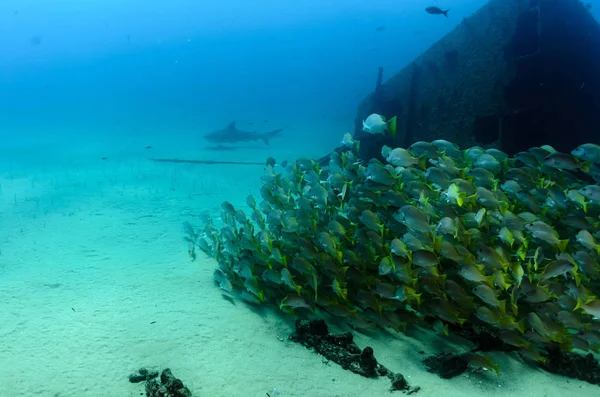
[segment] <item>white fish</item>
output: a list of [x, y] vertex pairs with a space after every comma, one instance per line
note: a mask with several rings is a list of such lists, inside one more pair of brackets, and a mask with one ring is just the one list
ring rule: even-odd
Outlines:
[[352, 149], [357, 153], [358, 153], [359, 147], [359, 141], [355, 141], [350, 133], [346, 133], [343, 137], [341, 144], [345, 147]]
[[389, 132], [391, 136], [396, 136], [396, 117], [391, 118], [390, 120], [386, 121], [384, 117], [378, 114], [374, 113], [367, 117], [363, 122], [363, 131], [367, 132], [371, 134], [378, 134], [385, 135], [386, 132]]

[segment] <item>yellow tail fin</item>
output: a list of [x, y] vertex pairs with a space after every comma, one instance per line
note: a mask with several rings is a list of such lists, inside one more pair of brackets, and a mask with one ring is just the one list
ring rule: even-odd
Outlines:
[[396, 136], [397, 124], [397, 119], [395, 115], [394, 117], [387, 121], [386, 126], [387, 124], [387, 128], [391, 136], [394, 137]]

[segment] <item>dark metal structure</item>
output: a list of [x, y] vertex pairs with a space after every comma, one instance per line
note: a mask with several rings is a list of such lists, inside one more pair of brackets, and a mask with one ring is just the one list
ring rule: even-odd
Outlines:
[[[361, 140], [361, 158], [379, 157], [382, 144], [407, 147], [415, 141], [444, 139], [457, 143], [462, 147], [477, 145], [497, 148], [512, 154], [530, 147], [548, 144], [561, 151], [567, 151], [584, 142], [600, 143], [600, 26], [579, 0], [490, 0], [487, 4], [387, 81], [378, 84], [376, 90], [359, 105], [355, 125], [355, 138]], [[397, 116], [398, 134], [395, 139], [369, 135], [362, 131], [362, 120], [372, 113], [378, 113], [388, 117]]]

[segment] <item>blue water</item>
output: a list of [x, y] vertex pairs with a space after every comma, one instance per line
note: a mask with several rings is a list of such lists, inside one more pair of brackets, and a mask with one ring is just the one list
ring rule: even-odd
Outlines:
[[[2, 146], [44, 142], [67, 142], [70, 138], [103, 140], [115, 136], [145, 140], [151, 137], [176, 136], [180, 139], [194, 138], [236, 119], [241, 129], [263, 124], [265, 128], [289, 127], [284, 136], [318, 148], [324, 154], [338, 143], [343, 130], [351, 128], [357, 103], [373, 90], [378, 66], [383, 66], [387, 78], [485, 3], [481, 0], [446, 1], [451, 18], [428, 15], [423, 10], [425, 3], [405, 0], [357, 1], [260, 1], [246, 2], [240, 0], [152, 2], [144, 1], [107, 1], [88, 3], [64, 1], [49, 5], [42, 1], [6, 0], [0, 6], [0, 130]], [[312, 126], [332, 126], [330, 134], [314, 134]]]

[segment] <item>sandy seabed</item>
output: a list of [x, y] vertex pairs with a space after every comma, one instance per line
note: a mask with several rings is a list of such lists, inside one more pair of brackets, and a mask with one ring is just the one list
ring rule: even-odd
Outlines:
[[[49, 396], [131, 397], [143, 395], [143, 385], [128, 383], [127, 376], [141, 367], [160, 369], [168, 367], [198, 396], [223, 397], [265, 397], [267, 392], [284, 397], [373, 397], [403, 394], [389, 391], [389, 379], [366, 379], [344, 370], [303, 347], [281, 339], [293, 332], [293, 320], [270, 310], [252, 308], [240, 301], [232, 302], [223, 298], [211, 279], [216, 263], [201, 253], [193, 263], [188, 257], [181, 224], [185, 221], [200, 224], [197, 215], [206, 209], [218, 215], [223, 199], [243, 207], [247, 193], [258, 195], [262, 166], [202, 166], [151, 162], [147, 151], [113, 153], [107, 148], [76, 154], [49, 152], [47, 147], [5, 151], [0, 160], [0, 396], [12, 397]], [[489, 372], [470, 372], [449, 381], [428, 373], [420, 361], [426, 356], [454, 347], [449, 341], [426, 330], [402, 334], [355, 335], [358, 346], [372, 346], [379, 361], [393, 371], [403, 373], [412, 386], [420, 386], [419, 397], [496, 396], [527, 397], [600, 396], [600, 387], [546, 373], [525, 365], [515, 355], [491, 354], [501, 367], [501, 377]], [[282, 160], [292, 154], [251, 151], [240, 157], [239, 153], [207, 153], [201, 158], [252, 161], [263, 161], [268, 154]], [[152, 157], [170, 157], [174, 155], [153, 147]], [[199, 157], [188, 152], [176, 157]]]

